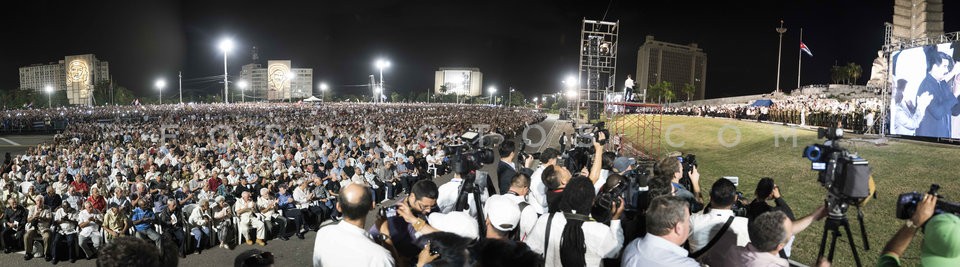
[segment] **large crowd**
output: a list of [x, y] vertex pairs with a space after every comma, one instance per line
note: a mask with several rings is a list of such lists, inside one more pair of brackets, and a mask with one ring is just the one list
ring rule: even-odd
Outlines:
[[861, 133], [878, 133], [881, 126], [877, 121], [880, 117], [880, 111], [883, 107], [882, 99], [878, 98], [860, 98], [842, 101], [820, 95], [801, 95], [799, 96], [786, 96], [771, 100], [772, 102], [769, 106], [757, 105], [750, 103], [684, 107], [671, 107], [663, 109], [666, 114], [728, 118], [764, 121], [819, 127], [837, 127]]
[[[671, 152], [650, 165], [604, 149], [605, 133], [596, 132], [592, 144], [579, 141], [570, 149], [547, 148], [536, 154], [527, 154], [518, 135], [525, 126], [545, 120], [545, 115], [528, 110], [465, 105], [243, 104], [239, 105], [185, 105], [118, 107], [75, 113], [74, 122], [51, 143], [32, 148], [22, 155], [5, 157], [1, 181], [4, 210], [0, 235], [5, 252], [24, 249], [26, 261], [40, 255], [52, 262], [96, 257], [100, 266], [120, 266], [138, 261], [157, 260], [142, 266], [174, 266], [178, 257], [212, 248], [263, 245], [314, 231], [312, 264], [318, 266], [789, 266], [795, 235], [828, 214], [824, 205], [800, 216], [789, 205], [774, 178], [761, 178], [750, 200], [739, 194], [732, 180], [715, 179], [707, 193], [696, 165]], [[953, 237], [960, 226], [960, 218], [951, 214], [934, 215], [935, 197], [925, 197], [910, 220], [887, 245], [878, 261], [883, 266], [898, 266], [914, 232], [926, 223], [921, 260], [925, 265], [950, 266], [960, 264], [960, 242]], [[449, 148], [460, 144], [482, 125], [505, 138], [493, 147], [495, 172], [478, 171], [482, 153], [453, 153]], [[254, 266], [268, 265], [270, 255], [257, 251], [241, 254], [245, 260], [269, 258]], [[452, 179], [439, 185], [433, 178], [448, 172]], [[116, 121], [116, 114], [136, 113], [135, 119]], [[137, 256], [133, 249], [156, 251]], [[820, 259], [818, 266], [829, 266], [829, 259]], [[104, 118], [86, 118], [100, 113]]]

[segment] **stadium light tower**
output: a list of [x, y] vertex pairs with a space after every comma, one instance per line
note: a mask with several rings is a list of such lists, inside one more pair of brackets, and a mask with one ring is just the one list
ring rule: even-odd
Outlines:
[[296, 74], [294, 72], [290, 71], [286, 73], [286, 78], [291, 84], [291, 88], [287, 91], [288, 102], [292, 102], [293, 95], [292, 88], [293, 79], [296, 78]]
[[162, 91], [166, 84], [165, 80], [161, 79], [158, 79], [155, 83], [155, 87], [157, 87], [159, 93], [158, 96], [158, 101], [161, 106], [162, 104]]
[[228, 53], [232, 50], [234, 45], [231, 39], [227, 38], [220, 41], [219, 45], [219, 49], [223, 52], [224, 58], [224, 104], [229, 103], [228, 96], [228, 82], [227, 61], [227, 57]]
[[495, 104], [494, 97], [494, 93], [496, 92], [496, 88], [494, 86], [490, 86], [488, 89], [488, 90], [490, 94], [490, 104]]
[[328, 89], [328, 85], [325, 83], [321, 82], [319, 87], [321, 91], [322, 95], [321, 99], [324, 103], [325, 101], [325, 93]]
[[245, 90], [248, 86], [248, 84], [246, 80], [241, 80], [238, 82], [238, 86], [241, 91], [241, 95], [242, 99], [241, 102], [245, 102]]
[[375, 66], [378, 68], [380, 77], [379, 86], [379, 93], [377, 97], [376, 101], [380, 101], [380, 97], [383, 93], [384, 89], [383, 70], [385, 68], [386, 68], [390, 67], [391, 63], [388, 61], [383, 59], [379, 59], [375, 62]]
[[515, 89], [511, 87], [509, 91], [509, 94], [507, 106], [511, 106], [512, 104], [512, 94], [515, 90]]
[[783, 27], [783, 20], [781, 20], [780, 23], [780, 27], [776, 28], [776, 30], [779, 34], [778, 56], [778, 62], [777, 83], [775, 88], [776, 92], [780, 92], [780, 77], [781, 71], [780, 73], [781, 65], [782, 43], [782, 38], [783, 34], [787, 31], [787, 29]]
[[45, 91], [48, 96], [48, 109], [52, 107], [52, 94], [54, 90], [52, 86], [48, 85], [45, 86]]

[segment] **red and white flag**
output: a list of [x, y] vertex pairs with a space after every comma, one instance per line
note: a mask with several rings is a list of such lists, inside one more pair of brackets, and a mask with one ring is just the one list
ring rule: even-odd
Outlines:
[[813, 55], [810, 49], [802, 42], [800, 42], [800, 47], [801, 51], [806, 52], [808, 55], [812, 57]]

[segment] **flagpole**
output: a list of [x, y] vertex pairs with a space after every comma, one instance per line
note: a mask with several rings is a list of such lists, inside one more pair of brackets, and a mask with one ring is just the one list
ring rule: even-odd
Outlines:
[[[801, 69], [802, 63], [802, 55], [803, 51], [802, 49], [798, 49], [798, 74], [797, 87], [799, 90], [800, 86]], [[802, 45], [802, 28], [800, 28], [800, 42]]]

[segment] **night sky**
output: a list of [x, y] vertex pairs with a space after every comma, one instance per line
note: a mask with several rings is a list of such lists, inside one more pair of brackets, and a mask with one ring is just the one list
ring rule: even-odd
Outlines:
[[[4, 21], [0, 68], [0, 88], [7, 89], [18, 87], [18, 67], [61, 60], [67, 55], [91, 53], [108, 62], [115, 81], [141, 95], [152, 95], [151, 86], [156, 78], [163, 77], [175, 84], [177, 71], [184, 71], [184, 92], [217, 93], [223, 85], [213, 82], [194, 82], [207, 77], [222, 75], [223, 59], [216, 43], [223, 37], [233, 37], [237, 48], [228, 56], [230, 75], [238, 75], [241, 65], [250, 62], [250, 47], [258, 46], [261, 59], [291, 59], [294, 67], [313, 67], [315, 84], [325, 80], [336, 93], [366, 94], [367, 89], [349, 86], [367, 83], [367, 76], [376, 72], [372, 62], [381, 57], [393, 62], [384, 74], [390, 90], [424, 92], [434, 86], [434, 72], [440, 67], [478, 67], [484, 74], [484, 86], [514, 87], [528, 95], [555, 92], [564, 76], [576, 74], [581, 18], [615, 20], [621, 23], [617, 77], [618, 88], [626, 74], [636, 73], [636, 52], [646, 35], [655, 35], [656, 39], [680, 44], [697, 43], [708, 55], [706, 98], [771, 92], [775, 87], [778, 37], [774, 30], [781, 18], [785, 21], [782, 88], [796, 87], [799, 28], [804, 28], [804, 41], [814, 54], [813, 59], [804, 55], [802, 84], [829, 83], [829, 66], [854, 62], [864, 67], [860, 85], [869, 79], [870, 67], [883, 41], [883, 23], [892, 20], [893, 1], [746, 1], [304, 1], [62, 1], [41, 0], [10, 2], [0, 13]], [[945, 0], [945, 31], [960, 31], [960, 20], [951, 16], [960, 13], [960, 5]]]

